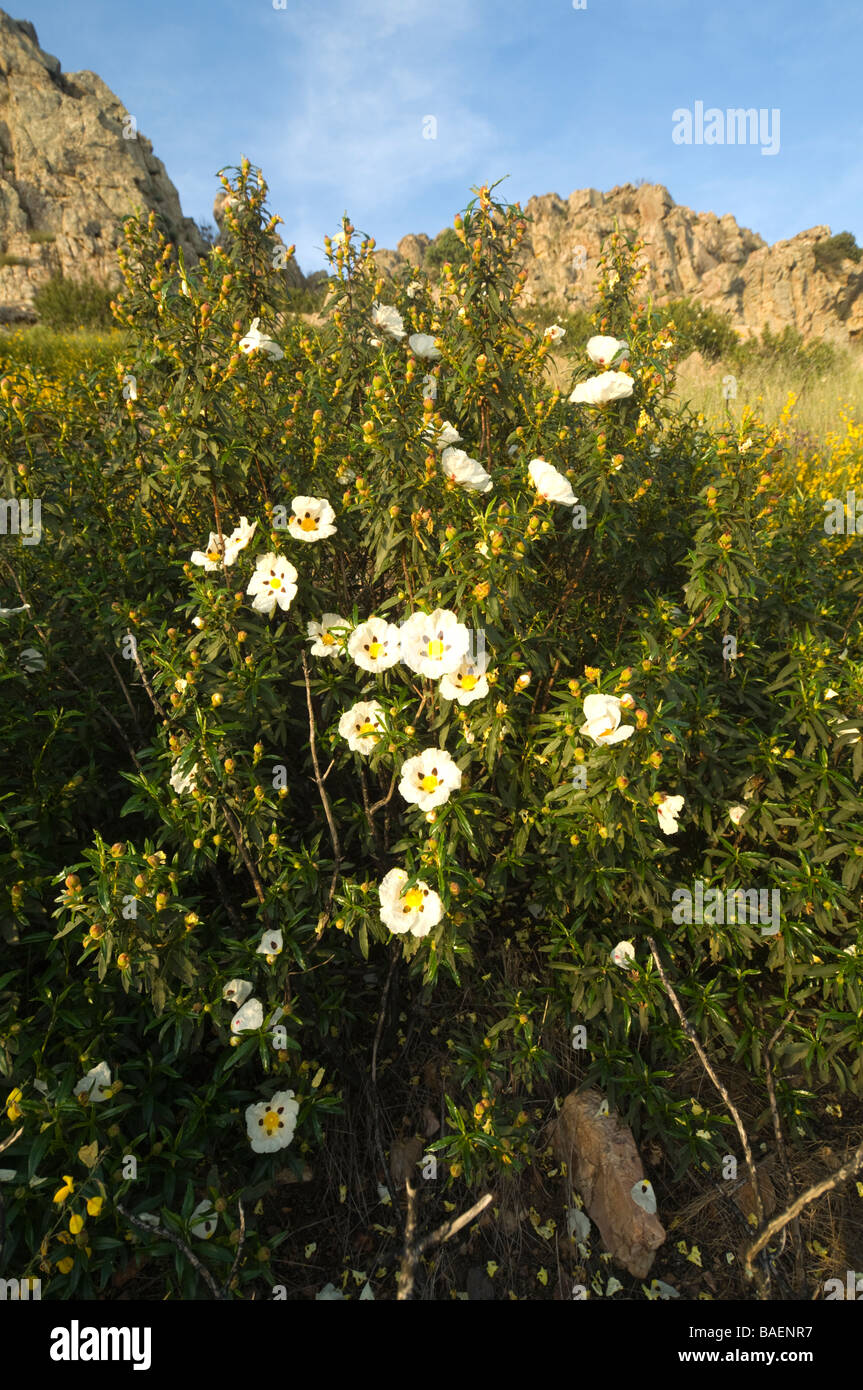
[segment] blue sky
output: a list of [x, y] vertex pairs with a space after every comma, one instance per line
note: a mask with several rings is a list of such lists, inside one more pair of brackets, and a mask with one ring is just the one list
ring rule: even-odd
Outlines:
[[[65, 72], [87, 68], [97, 72], [135, 117], [178, 188], [185, 214], [210, 221], [218, 169], [247, 157], [262, 167], [286, 242], [293, 241], [305, 272], [325, 266], [321, 242], [347, 209], [356, 226], [390, 248], [407, 232], [437, 233], [469, 199], [471, 185], [508, 176], [501, 190], [510, 201], [590, 186], [603, 190], [640, 179], [666, 184], [675, 201], [703, 212], [728, 213], [772, 243], [819, 223], [853, 231], [863, 245], [863, 103], [860, 78], [863, 14], [861, 0], [718, 0], [586, 0], [586, 9], [575, 9], [571, 0], [299, 0], [203, 0], [150, 0], [125, 6], [108, 0], [20, 0], [14, 15], [34, 22], [43, 48], [59, 57]], [[672, 112], [704, 103], [704, 107], [780, 110], [779, 153], [764, 156], [759, 146], [674, 144]], [[423, 123], [431, 115], [437, 122], [436, 139], [423, 138]]]

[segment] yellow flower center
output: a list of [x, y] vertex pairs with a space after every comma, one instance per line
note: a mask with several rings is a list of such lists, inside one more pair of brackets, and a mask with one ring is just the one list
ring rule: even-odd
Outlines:
[[282, 579], [278, 576], [274, 575], [270, 580], [270, 587], [274, 590], [279, 590], [282, 586]]
[[443, 658], [445, 648], [442, 640], [428, 640], [427, 647], [427, 654], [430, 659], [439, 660]]
[[379, 659], [378, 658], [384, 649], [383, 643], [373, 639], [368, 648], [370, 658], [373, 660]]
[[217, 562], [220, 558], [220, 553], [218, 549], [209, 549], [206, 553], [207, 560], [211, 562]]
[[357, 726], [357, 732], [361, 735], [375, 734], [377, 732], [376, 727], [372, 722], [367, 720], [361, 725]]
[[333, 645], [335, 641], [334, 637], [328, 632], [321, 632], [320, 639], [325, 646]]
[[405, 910], [413, 910], [422, 909], [423, 905], [423, 894], [421, 889], [414, 887], [404, 895]]
[[317, 530], [317, 518], [313, 517], [307, 512], [301, 520], [299, 524], [301, 529], [306, 532]]
[[278, 1130], [280, 1122], [278, 1114], [272, 1110], [268, 1110], [263, 1118], [263, 1127], [270, 1138]]
[[598, 736], [601, 737], [605, 737], [611, 735], [614, 731], [614, 723], [609, 723], [605, 728], [601, 730]]
[[477, 683], [477, 677], [473, 674], [464, 674], [461, 679], [461, 685], [464, 690], [471, 691], [474, 689]]
[[435, 791], [439, 783], [439, 779], [434, 774], [426, 774], [420, 779], [422, 788], [426, 792], [430, 793]]

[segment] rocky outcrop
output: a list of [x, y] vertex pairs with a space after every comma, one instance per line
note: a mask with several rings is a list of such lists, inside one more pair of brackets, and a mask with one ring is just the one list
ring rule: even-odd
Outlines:
[[[846, 258], [827, 270], [819, 267], [815, 249], [832, 235], [829, 227], [817, 226], [771, 246], [755, 233], [739, 226], [731, 214], [698, 213], [676, 204], [665, 186], [627, 184], [603, 193], [593, 189], [577, 190], [565, 201], [554, 193], [530, 198], [525, 208], [530, 228], [522, 249], [522, 261], [529, 272], [524, 301], [587, 309], [594, 306], [600, 247], [616, 225], [628, 236], [644, 238], [642, 261], [647, 274], [640, 284], [641, 297], [651, 296], [657, 305], [682, 296], [727, 315], [742, 338], [760, 334], [764, 326], [777, 333], [789, 325], [807, 337], [820, 337], [842, 345], [863, 344], [863, 263]], [[402, 239], [396, 252], [378, 252], [378, 263], [390, 274], [416, 264], [417, 247], [428, 238], [409, 236]]]
[[597, 1226], [606, 1249], [616, 1262], [640, 1279], [645, 1278], [666, 1235], [656, 1213], [655, 1197], [630, 1130], [616, 1114], [610, 1113], [597, 1089], [570, 1093], [563, 1102], [554, 1134], [553, 1145], [556, 1156], [566, 1163], [573, 1187], [583, 1197], [589, 1217]]
[[182, 247], [188, 265], [206, 250], [194, 221], [183, 216], [177, 191], [129, 111], [96, 74], [88, 71], [64, 74], [57, 58], [41, 50], [33, 24], [13, 19], [0, 9], [0, 317], [9, 320], [33, 318], [32, 299], [35, 290], [57, 271], [75, 278], [88, 274], [110, 286], [121, 282], [115, 255], [123, 219], [138, 210], [156, 211], [164, 234]]

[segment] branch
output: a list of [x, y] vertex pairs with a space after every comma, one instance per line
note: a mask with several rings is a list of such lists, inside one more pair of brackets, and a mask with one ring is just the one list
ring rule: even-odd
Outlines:
[[759, 1226], [764, 1226], [764, 1211], [758, 1184], [758, 1178], [749, 1140], [738, 1111], [725, 1087], [714, 1070], [691, 1025], [685, 1017], [678, 998], [663, 968], [654, 939], [648, 935], [646, 939], [661, 979], [688, 1039], [692, 1044], [706, 1072], [720, 1094], [733, 1119], [741, 1140], [754, 1197]]
[[179, 1236], [159, 1225], [148, 1224], [143, 1222], [129, 1212], [118, 1202], [115, 1207], [130, 1223], [149, 1235], [157, 1235], [169, 1241], [185, 1255], [198, 1274], [203, 1278], [216, 1300], [225, 1300], [225, 1295], [219, 1289], [210, 1273]]
[[400, 1265], [397, 1301], [406, 1301], [412, 1297], [418, 1263], [425, 1250], [434, 1245], [443, 1243], [455, 1235], [491, 1204], [494, 1195], [490, 1192], [481, 1197], [469, 1210], [457, 1217], [448, 1220], [418, 1241], [416, 1239], [417, 1189], [409, 1178], [407, 1182], [408, 1204], [408, 1214], [406, 1228], [405, 1251]]
[[[92, 696], [103, 713], [118, 732], [137, 769], [143, 773], [143, 769], [132, 745], [122, 727], [109, 709], [93, 692], [91, 687], [82, 682], [73, 670], [61, 658], [56, 658], [61, 667], [78, 688]], [[26, 599], [13, 570], [6, 562], [0, 562], [10, 575], [22, 602], [32, 611], [32, 606]], [[31, 617], [34, 629], [46, 647], [50, 649], [51, 645], [46, 634], [33, 617]]]
[[221, 808], [235, 841], [240, 854], [252, 880], [259, 903], [263, 904], [265, 900], [265, 895], [260, 878], [243, 840], [241, 830], [227, 804], [223, 802]]
[[242, 1200], [238, 1198], [239, 1222], [239, 1238], [230, 1273], [222, 1289], [221, 1298], [227, 1299], [229, 1290], [232, 1283], [239, 1263], [245, 1240], [245, 1215]]
[[329, 799], [323, 784], [317, 753], [315, 721], [311, 694], [308, 664], [305, 649], [301, 653], [309, 721], [310, 749], [315, 777], [330, 833], [334, 854], [334, 868], [328, 896], [327, 906], [320, 918], [317, 931], [319, 936], [331, 914], [342, 856], [340, 842]]
[[747, 1279], [753, 1278], [752, 1260], [769, 1241], [802, 1211], [805, 1206], [830, 1191], [855, 1174], [863, 1167], [863, 1145], [861, 1143], [850, 1162], [839, 1169], [832, 1177], [812, 1186], [797, 1198], [794, 1203], [767, 1225], [747, 1252], [744, 1267]]
[[130, 634], [132, 637], [132, 653], [133, 659], [141, 677], [147, 693], [154, 708], [163, 720], [168, 720], [167, 714], [155, 695], [140, 659], [137, 649], [137, 639], [134, 638], [134, 634]]

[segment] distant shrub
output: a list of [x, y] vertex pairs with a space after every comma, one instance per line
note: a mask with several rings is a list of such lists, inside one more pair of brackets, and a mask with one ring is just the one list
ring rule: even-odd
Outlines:
[[56, 242], [56, 234], [42, 230], [35, 230], [28, 233], [28, 239], [31, 244], [46, 244]]
[[35, 294], [33, 303], [42, 323], [54, 329], [63, 330], [79, 328], [108, 328], [114, 326], [110, 307], [112, 291], [88, 275], [75, 280], [58, 274], [51, 277]]
[[424, 265], [426, 269], [438, 269], [446, 262], [451, 262], [455, 268], [465, 264], [469, 258], [468, 250], [459, 239], [454, 229], [448, 227], [431, 244], [426, 250], [424, 258]]
[[32, 263], [28, 259], [8, 253], [0, 253], [0, 267], [28, 266]]
[[555, 324], [565, 329], [567, 337], [562, 347], [573, 346], [580, 349], [596, 331], [591, 314], [583, 309], [571, 309], [563, 305], [543, 304], [529, 307], [518, 313], [519, 320], [534, 323], [539, 331]]
[[198, 232], [204, 244], [207, 248], [212, 248], [217, 242], [219, 235], [218, 229], [209, 221], [201, 221], [195, 223]]
[[815, 248], [815, 261], [817, 268], [826, 271], [838, 269], [844, 259], [850, 259], [857, 264], [863, 256], [863, 248], [858, 247], [854, 234], [848, 231], [843, 231], [818, 244]]
[[689, 299], [683, 298], [671, 302], [660, 311], [662, 323], [674, 325], [680, 350], [682, 356], [697, 350], [708, 360], [715, 361], [732, 354], [738, 346], [738, 337], [727, 316], [713, 309], [695, 304]]
[[732, 356], [740, 368], [769, 364], [782, 368], [787, 374], [802, 382], [834, 369], [842, 354], [833, 344], [820, 340], [808, 340], [796, 329], [786, 326], [780, 334], [773, 334], [766, 325], [760, 338], [755, 338], [745, 343], [738, 343]]
[[286, 291], [287, 308], [290, 312], [300, 314], [314, 314], [320, 311], [327, 296], [329, 283], [326, 277], [322, 280], [308, 286], [291, 288]]

